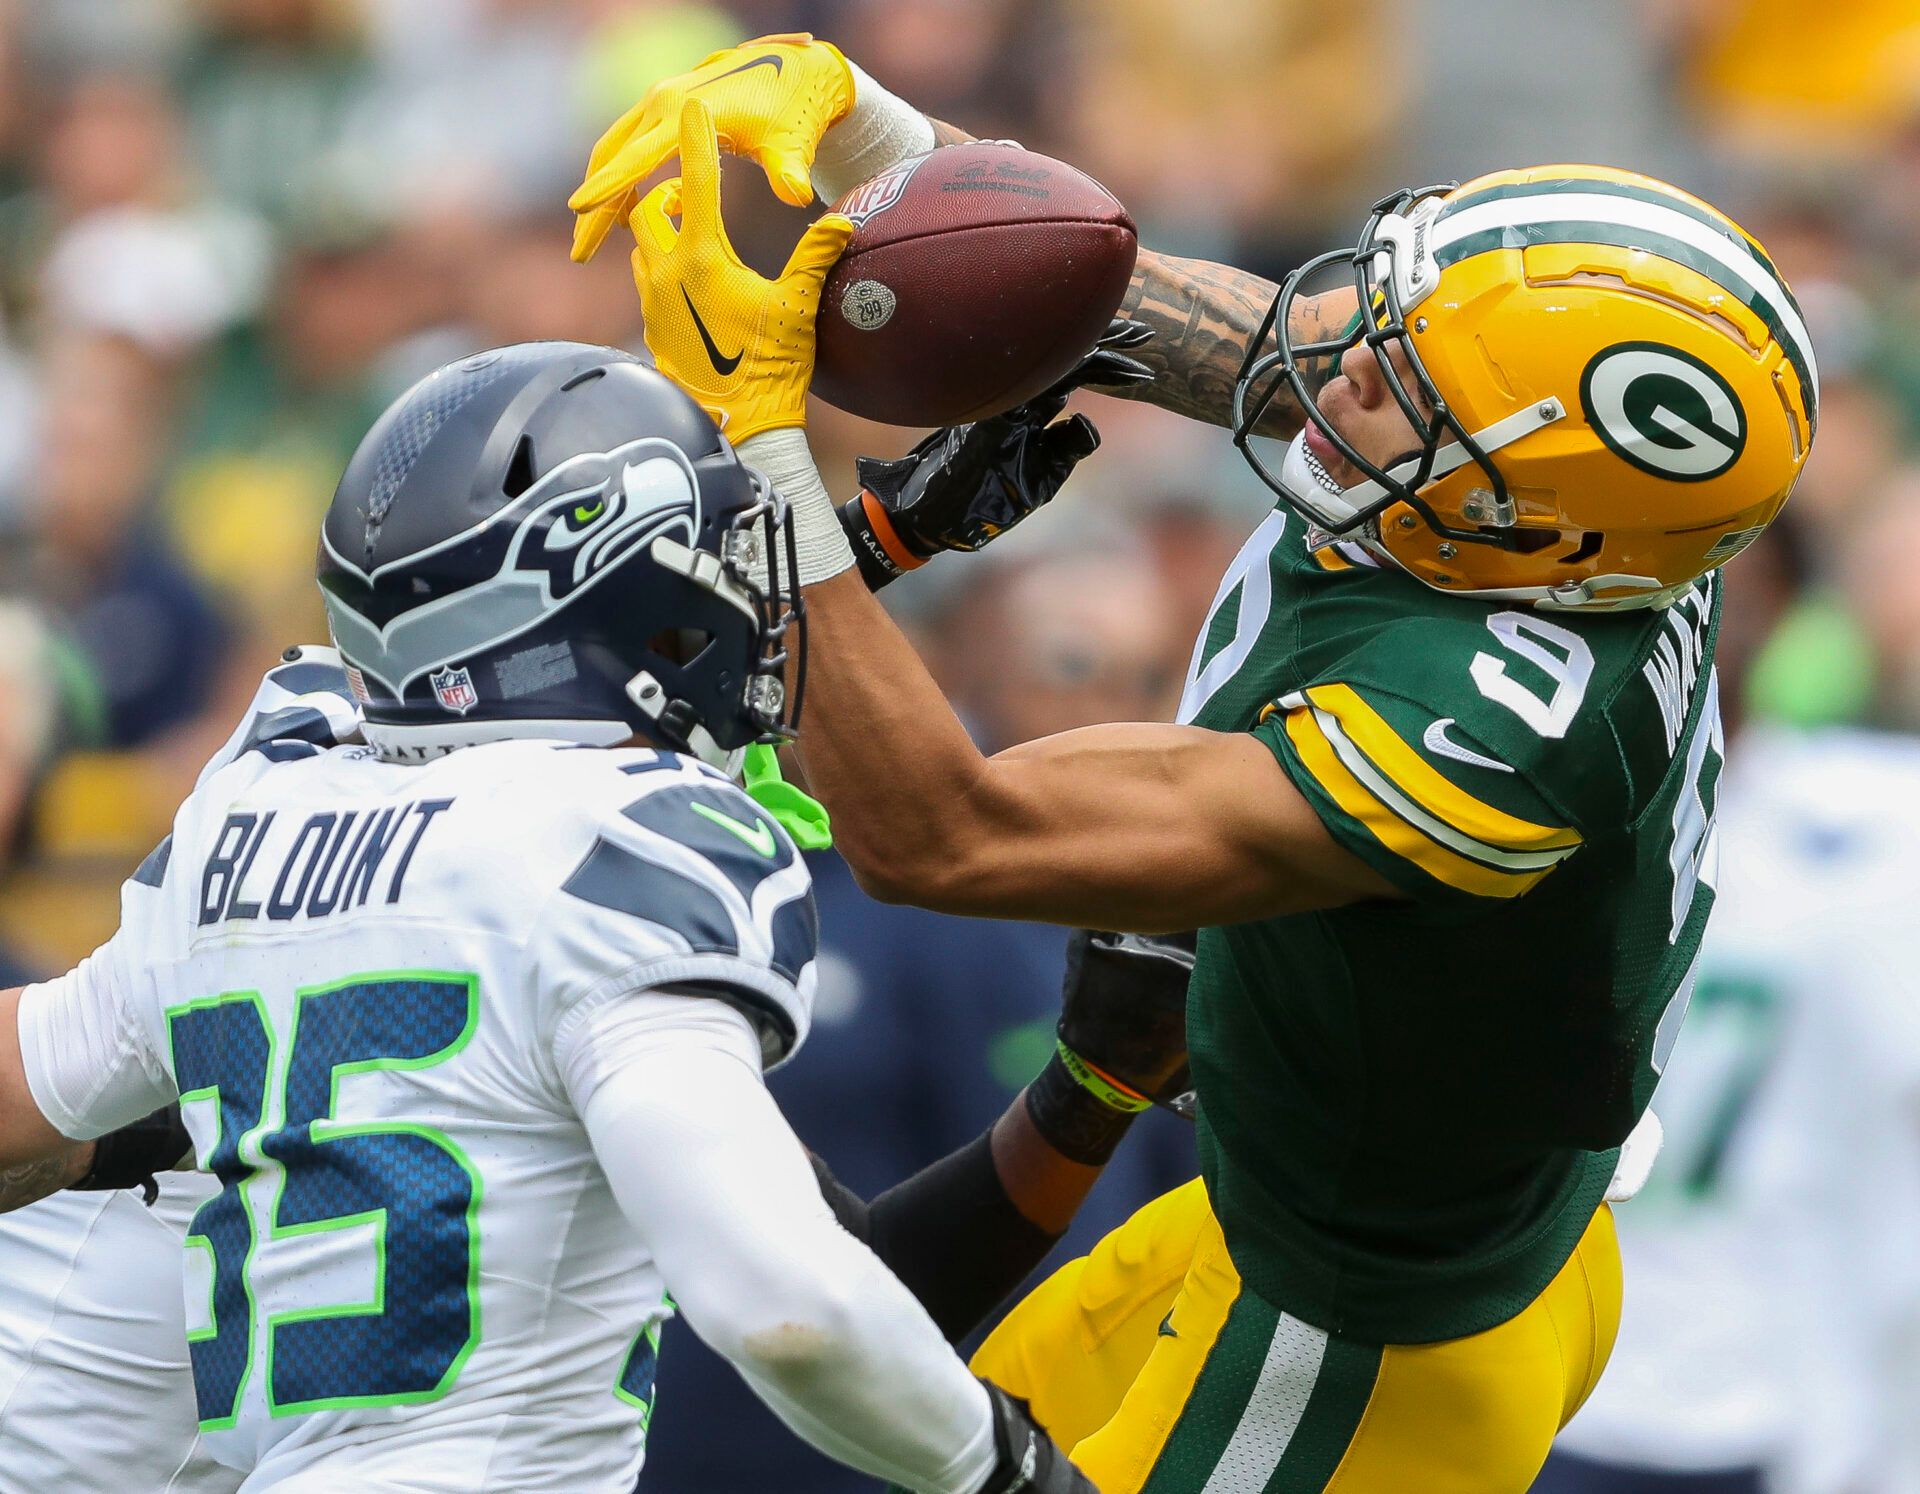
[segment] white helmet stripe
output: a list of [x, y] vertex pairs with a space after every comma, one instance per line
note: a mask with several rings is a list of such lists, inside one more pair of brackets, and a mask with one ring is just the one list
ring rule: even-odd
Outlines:
[[1671, 239], [1720, 266], [1762, 302], [1789, 344], [1787, 352], [1808, 371], [1812, 385], [1806, 392], [1810, 407], [1817, 403], [1818, 375], [1810, 336], [1801, 316], [1777, 275], [1743, 244], [1681, 210], [1597, 190], [1592, 193], [1555, 192], [1483, 202], [1443, 218], [1434, 228], [1434, 252], [1446, 263], [1445, 249], [1473, 236], [1508, 227], [1533, 227], [1557, 223], [1568, 224], [1568, 242], [1580, 241], [1579, 224], [1599, 222]]

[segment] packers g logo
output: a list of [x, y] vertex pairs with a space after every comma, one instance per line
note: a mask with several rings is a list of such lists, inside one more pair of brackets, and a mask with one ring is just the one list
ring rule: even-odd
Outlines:
[[1686, 482], [1705, 481], [1726, 472], [1740, 458], [1747, 440], [1747, 416], [1727, 380], [1703, 361], [1658, 342], [1628, 342], [1609, 347], [1594, 357], [1581, 376], [1581, 401], [1588, 422], [1611, 450], [1635, 467], [1659, 477]]

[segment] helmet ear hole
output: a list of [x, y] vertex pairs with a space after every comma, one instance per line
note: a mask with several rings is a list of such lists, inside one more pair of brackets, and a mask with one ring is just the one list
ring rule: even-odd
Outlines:
[[531, 435], [522, 435], [516, 445], [503, 482], [503, 490], [508, 498], [517, 498], [533, 485], [536, 475], [533, 445]]
[[1560, 558], [1560, 564], [1576, 564], [1590, 559], [1597, 554], [1603, 542], [1604, 536], [1598, 531], [1585, 531], [1573, 550]]
[[665, 629], [654, 635], [646, 645], [648, 651], [679, 666], [686, 667], [696, 661], [713, 642], [713, 634], [702, 629]]

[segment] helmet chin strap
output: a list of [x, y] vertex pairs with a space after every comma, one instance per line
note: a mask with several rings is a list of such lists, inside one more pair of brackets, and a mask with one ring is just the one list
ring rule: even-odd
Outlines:
[[[1457, 590], [1433, 587], [1449, 596], [1484, 601], [1514, 601], [1542, 611], [1618, 612], [1666, 606], [1691, 589], [1693, 581], [1663, 586], [1656, 578], [1615, 573], [1549, 586]], [[1431, 585], [1386, 548], [1364, 535], [1353, 540], [1370, 554], [1427, 585]], [[1597, 593], [1619, 590], [1623, 594], [1605, 597]]]
[[[737, 781], [744, 767], [746, 748], [728, 749], [719, 745], [705, 726], [696, 720], [687, 722], [684, 730], [674, 734], [684, 737], [692, 754], [707, 765], [716, 768]], [[677, 703], [669, 698], [664, 688], [650, 672], [641, 670], [627, 683], [626, 693], [640, 711], [658, 724]]]
[[[1448, 594], [1488, 601], [1509, 600], [1528, 603], [1540, 611], [1616, 612], [1648, 609], [1668, 605], [1690, 590], [1695, 583], [1662, 584], [1656, 578], [1623, 574], [1606, 574], [1553, 586], [1473, 590]], [[1620, 591], [1620, 595], [1598, 595], [1610, 591]]]

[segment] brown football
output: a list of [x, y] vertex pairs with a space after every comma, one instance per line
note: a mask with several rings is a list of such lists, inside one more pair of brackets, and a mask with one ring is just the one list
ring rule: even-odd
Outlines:
[[826, 283], [819, 313], [815, 393], [847, 412], [906, 427], [950, 425], [999, 413], [1038, 394], [1071, 370], [1105, 330], [1127, 290], [1137, 253], [1136, 228], [1122, 204], [1098, 182], [1063, 162], [1010, 145], [972, 143], [932, 150], [855, 189], [834, 206], [855, 220], [855, 234]]

